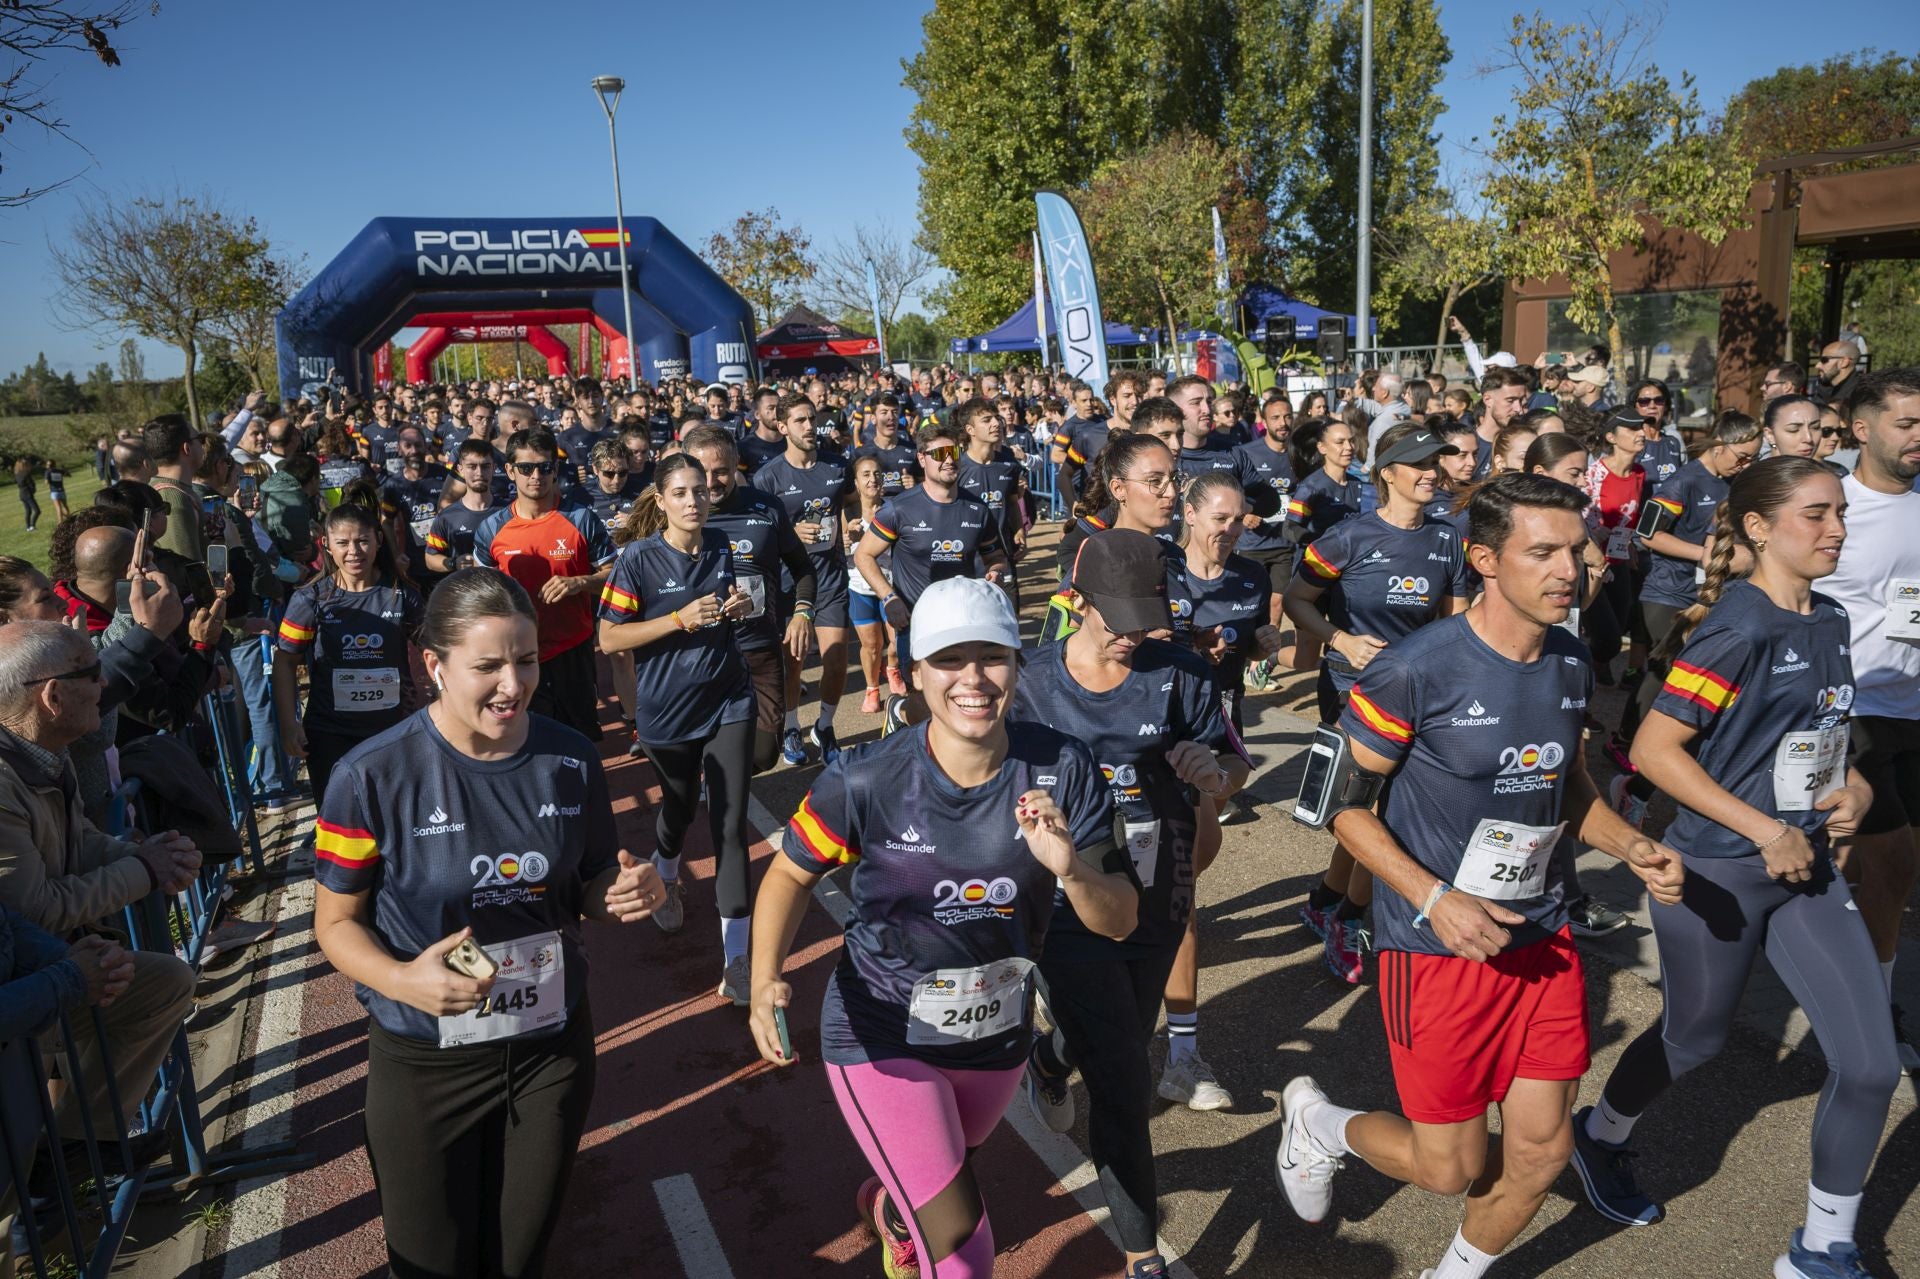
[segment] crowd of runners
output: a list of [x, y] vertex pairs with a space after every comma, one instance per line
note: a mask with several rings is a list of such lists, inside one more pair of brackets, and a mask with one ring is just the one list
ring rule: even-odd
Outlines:
[[[1660, 380], [1616, 382], [1605, 349], [1530, 370], [1469, 345], [1472, 382], [1370, 373], [1333, 392], [1250, 392], [1128, 369], [1100, 387], [1041, 372], [805, 375], [758, 386], [620, 385], [583, 377], [416, 387], [274, 405], [259, 393], [210, 433], [168, 418], [101, 448], [102, 499], [61, 521], [64, 563], [4, 565], [7, 631], [66, 614], [153, 612], [140, 583], [173, 574], [201, 607], [174, 612], [188, 655], [228, 648], [253, 731], [255, 794], [275, 813], [313, 800], [317, 941], [368, 1009], [367, 1142], [396, 1276], [536, 1275], [559, 1218], [596, 1075], [583, 919], [721, 935], [717, 995], [744, 1010], [742, 1048], [783, 1069], [822, 1070], [872, 1174], [846, 1187], [891, 1279], [990, 1275], [997, 1244], [973, 1154], [1015, 1103], [1065, 1133], [1085, 1105], [1088, 1150], [1132, 1279], [1163, 1275], [1151, 1119], [1157, 1099], [1204, 1112], [1232, 1107], [1229, 1086], [1284, 1087], [1278, 1190], [1307, 1223], [1327, 1217], [1347, 1159], [1465, 1204], [1459, 1231], [1427, 1276], [1475, 1279], [1518, 1237], [1570, 1160], [1595, 1211], [1627, 1227], [1661, 1220], [1630, 1171], [1637, 1124], [1673, 1080], [1723, 1048], [1756, 951], [1763, 948], [1812, 1021], [1830, 1067], [1813, 1130], [1806, 1225], [1781, 1238], [1777, 1277], [1864, 1276], [1852, 1229], [1896, 1080], [1917, 1061], [1890, 1002], [1892, 959], [1915, 870], [1920, 756], [1920, 370], [1769, 369], [1762, 413], [1688, 417]], [[1290, 817], [1329, 832], [1327, 868], [1298, 911], [1338, 982], [1375, 977], [1400, 1109], [1310, 1079], [1222, 1081], [1200, 1052], [1198, 891], [1228, 822], [1289, 819], [1250, 802], [1252, 699], [1290, 670], [1315, 671], [1320, 723]], [[1665, 1011], [1625, 1052], [1595, 1106], [1573, 1110], [1590, 1049], [1578, 939], [1628, 923], [1578, 885], [1580, 848], [1623, 860], [1651, 896]], [[817, 882], [833, 874], [852, 905], [811, 1062], [794, 1050], [785, 967]], [[820, 766], [756, 885], [747, 815], [754, 776], [780, 766]], [[644, 757], [662, 792], [648, 832], [616, 822], [601, 759]], [[106, 525], [129, 529], [118, 604], [80, 538]], [[0, 698], [101, 671], [46, 670], [0, 659]], [[849, 696], [882, 721], [877, 738], [842, 744], [836, 712]], [[715, 873], [695, 884], [681, 858], [703, 809]], [[1068, 512], [1054, 553], [1030, 554], [1028, 533], [1055, 508]], [[1597, 717], [1596, 685], [1628, 694], [1618, 723]], [[1679, 806], [1666, 831], [1644, 830], [1656, 791]], [[1164, 1017], [1169, 1047], [1156, 1077], [1149, 1049]], [[1599, 750], [1618, 774], [1602, 789], [1587, 764]]]

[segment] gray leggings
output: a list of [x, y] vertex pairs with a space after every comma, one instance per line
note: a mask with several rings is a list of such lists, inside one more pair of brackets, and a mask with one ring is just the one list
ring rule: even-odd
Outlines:
[[1653, 905], [1652, 918], [1660, 959], [1664, 1007], [1662, 1019], [1628, 1046], [1605, 1086], [1604, 1099], [1622, 1116], [1640, 1116], [1676, 1077], [1716, 1056], [1724, 1045], [1755, 957], [1761, 945], [1811, 1022], [1830, 1067], [1813, 1122], [1811, 1182], [1825, 1192], [1840, 1196], [1859, 1194], [1878, 1145], [1892, 1094], [1901, 1075], [1886, 991], [1874, 948], [1846, 885], [1824, 855], [1817, 856], [1811, 882], [1792, 886], [1770, 878], [1758, 853], [1735, 858], [1688, 858], [1683, 902], [1676, 906]]

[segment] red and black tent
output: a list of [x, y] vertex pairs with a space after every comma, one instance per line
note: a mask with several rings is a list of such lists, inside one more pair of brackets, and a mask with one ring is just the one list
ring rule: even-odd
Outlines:
[[764, 375], [774, 377], [794, 376], [812, 369], [824, 375], [876, 366], [881, 347], [876, 337], [850, 329], [798, 304], [769, 329], [757, 337], [756, 352]]

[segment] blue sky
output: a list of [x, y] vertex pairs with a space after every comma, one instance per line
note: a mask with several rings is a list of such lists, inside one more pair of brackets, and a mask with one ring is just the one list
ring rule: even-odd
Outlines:
[[[0, 372], [16, 370], [44, 349], [55, 366], [82, 375], [120, 340], [59, 331], [51, 321], [45, 245], [63, 232], [80, 192], [208, 191], [258, 218], [273, 238], [322, 265], [374, 215], [515, 215], [612, 211], [604, 119], [586, 83], [597, 73], [622, 74], [630, 85], [619, 115], [626, 208], [655, 216], [695, 247], [742, 211], [774, 204], [825, 248], [861, 222], [887, 221], [903, 232], [914, 225], [917, 162], [901, 138], [912, 98], [900, 84], [899, 61], [917, 49], [925, 0], [734, 0], [730, 3], [618, 5], [590, 0], [532, 6], [479, 0], [395, 6], [354, 0], [302, 5], [216, 0], [168, 0], [159, 14], [128, 27], [117, 40], [125, 65], [111, 70], [73, 57], [47, 66], [61, 114], [86, 150], [15, 127], [8, 132], [7, 190], [85, 172], [73, 185], [22, 210], [0, 212]], [[1828, 15], [1786, 0], [1714, 1], [1670, 9], [1652, 55], [1669, 73], [1692, 69], [1709, 104], [1776, 66], [1868, 46], [1894, 50], [1920, 48], [1920, 7], [1907, 0], [1860, 0]], [[1478, 50], [1499, 38], [1516, 7], [1511, 0], [1442, 0], [1442, 22], [1456, 53], [1443, 83], [1443, 158], [1460, 164], [1458, 147], [1506, 105], [1506, 85], [1475, 75]], [[172, 352], [149, 347], [150, 371], [176, 374]]]

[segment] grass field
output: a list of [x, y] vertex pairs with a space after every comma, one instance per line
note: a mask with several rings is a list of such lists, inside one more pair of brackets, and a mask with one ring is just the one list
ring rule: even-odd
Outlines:
[[[41, 508], [41, 519], [32, 533], [25, 531], [23, 513], [10, 479], [0, 487], [0, 553], [24, 558], [43, 570], [47, 569], [49, 540], [57, 521], [43, 475], [36, 484], [36, 498]], [[89, 464], [86, 468], [69, 472], [66, 493], [70, 511], [90, 504], [100, 485]]]

